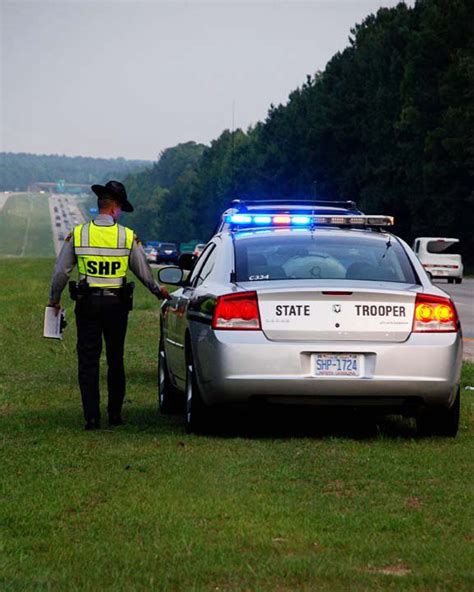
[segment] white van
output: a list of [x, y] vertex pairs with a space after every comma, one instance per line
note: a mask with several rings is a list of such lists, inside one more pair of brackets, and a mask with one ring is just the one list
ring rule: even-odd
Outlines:
[[430, 237], [420, 237], [415, 239], [413, 246], [413, 250], [428, 274], [434, 280], [442, 278], [446, 278], [449, 283], [461, 283], [463, 275], [463, 266], [461, 256], [457, 251], [457, 245], [460, 239], [454, 238]]

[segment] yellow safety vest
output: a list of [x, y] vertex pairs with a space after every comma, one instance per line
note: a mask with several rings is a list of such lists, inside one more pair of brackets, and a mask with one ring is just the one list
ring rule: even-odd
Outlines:
[[120, 287], [125, 283], [129, 260], [129, 256], [133, 245], [134, 234], [132, 230], [116, 223], [110, 226], [99, 226], [92, 221], [88, 223], [79, 225], [74, 228], [74, 249], [77, 259], [80, 279], [86, 281], [91, 287], [110, 288]]

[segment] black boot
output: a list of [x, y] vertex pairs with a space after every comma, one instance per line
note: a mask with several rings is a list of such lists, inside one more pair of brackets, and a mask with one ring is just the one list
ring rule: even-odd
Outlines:
[[96, 430], [100, 429], [100, 419], [98, 418], [91, 418], [86, 422], [85, 429], [86, 431]]
[[109, 418], [109, 425], [112, 426], [119, 426], [124, 425], [123, 419], [122, 418], [120, 414], [115, 414], [117, 415], [110, 415]]

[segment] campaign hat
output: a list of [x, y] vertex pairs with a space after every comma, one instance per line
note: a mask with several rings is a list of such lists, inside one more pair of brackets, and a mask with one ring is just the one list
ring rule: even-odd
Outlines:
[[121, 208], [124, 212], [133, 212], [134, 210], [133, 206], [128, 200], [127, 194], [124, 185], [118, 181], [112, 180], [107, 182], [105, 186], [96, 184], [91, 186], [92, 191], [96, 194], [98, 198], [105, 197], [109, 197], [115, 200], [120, 204]]

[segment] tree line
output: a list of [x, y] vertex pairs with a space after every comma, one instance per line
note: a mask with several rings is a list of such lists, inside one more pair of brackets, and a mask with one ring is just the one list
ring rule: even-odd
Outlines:
[[127, 160], [123, 158], [116, 158], [112, 159], [85, 157], [72, 157], [61, 155], [42, 155], [23, 153], [0, 152], [0, 191], [15, 190], [24, 191], [34, 182], [55, 182], [62, 179], [69, 183], [89, 184], [96, 183], [103, 183], [112, 178], [120, 180], [131, 173], [142, 170], [150, 165], [150, 161], [136, 160]]
[[348, 47], [334, 56], [324, 70], [308, 77], [302, 86], [291, 93], [286, 104], [270, 107], [266, 119], [248, 130], [225, 131], [207, 147], [190, 142], [166, 150], [152, 169], [127, 177], [131, 195], [136, 197], [137, 209], [134, 220], [145, 239], [186, 240], [196, 237], [208, 239], [221, 213], [233, 198], [316, 197], [323, 199], [354, 199], [366, 213], [393, 214], [396, 218], [395, 232], [410, 242], [419, 235], [461, 237], [463, 255], [472, 264], [474, 257], [474, 173], [474, 2], [470, 0], [418, 0], [412, 9], [401, 3], [393, 8], [382, 8], [352, 29]]

